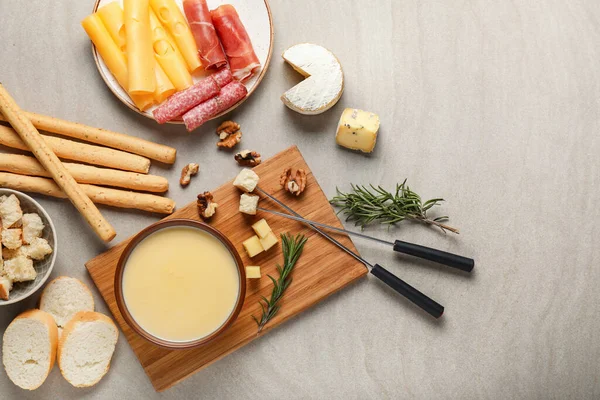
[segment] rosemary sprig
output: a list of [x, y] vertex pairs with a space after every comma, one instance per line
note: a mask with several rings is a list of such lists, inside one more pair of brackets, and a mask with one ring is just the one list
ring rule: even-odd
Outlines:
[[395, 193], [389, 192], [379, 186], [370, 185], [370, 190], [367, 186], [351, 185], [352, 192], [344, 193], [337, 189], [337, 196], [330, 200], [331, 204], [340, 208], [340, 212], [347, 216], [347, 221], [352, 221], [362, 228], [375, 221], [385, 224], [393, 224], [408, 219], [417, 221], [440, 228], [444, 233], [448, 231], [459, 234], [458, 230], [443, 223], [448, 220], [448, 216], [442, 216], [430, 219], [426, 213], [433, 207], [439, 205], [445, 199], [435, 198], [422, 202], [421, 197], [407, 186], [405, 180], [401, 184], [397, 184]]
[[259, 321], [254, 315], [252, 317], [258, 326], [258, 334], [263, 328], [276, 314], [280, 307], [278, 304], [284, 293], [291, 283], [292, 279], [289, 275], [292, 271], [302, 252], [307, 239], [304, 235], [300, 234], [293, 236], [286, 233], [281, 235], [284, 262], [283, 267], [278, 264], [277, 269], [279, 276], [277, 280], [269, 274], [268, 276], [274, 284], [270, 300], [263, 296], [259, 302], [262, 310], [262, 315]]

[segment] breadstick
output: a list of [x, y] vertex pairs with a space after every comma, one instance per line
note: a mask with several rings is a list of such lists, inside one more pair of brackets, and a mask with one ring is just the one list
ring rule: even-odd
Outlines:
[[106, 242], [110, 241], [117, 235], [114, 229], [107, 221], [62, 164], [50, 147], [29, 120], [23, 113], [5, 88], [0, 83], [0, 109], [10, 123], [38, 160], [51, 175], [56, 183], [64, 192], [100, 238]]
[[[172, 214], [176, 203], [171, 199], [155, 195], [101, 187], [87, 184], [80, 184], [81, 190], [95, 203], [121, 208], [134, 209], [164, 214]], [[67, 196], [51, 179], [19, 175], [15, 174], [0, 172], [0, 186], [6, 188], [27, 192], [31, 192], [59, 198], [67, 198]]]
[[[78, 183], [84, 183], [125, 188], [135, 190], [154, 192], [164, 192], [168, 190], [168, 180], [164, 177], [152, 175], [147, 175], [111, 169], [101, 168], [80, 164], [63, 162], [63, 164], [69, 172]], [[0, 153], [0, 171], [4, 171], [22, 175], [49, 177], [51, 176], [35, 158], [22, 155], [2, 153]]]
[[[171, 147], [152, 142], [136, 137], [116, 132], [93, 127], [52, 117], [29, 112], [24, 112], [36, 128], [61, 135], [78, 139], [84, 141], [102, 145], [127, 152], [139, 155], [161, 162], [168, 164], [174, 164], [176, 157], [176, 149]], [[0, 115], [0, 120], [5, 120], [1, 114]]]
[[[46, 135], [41, 135], [47, 145], [58, 157], [90, 164], [131, 171], [142, 173], [148, 173], [150, 165], [150, 160], [140, 156], [116, 150], [98, 146], [86, 144]], [[25, 143], [14, 130], [6, 126], [0, 125], [0, 144], [13, 148], [29, 151], [29, 147]]]

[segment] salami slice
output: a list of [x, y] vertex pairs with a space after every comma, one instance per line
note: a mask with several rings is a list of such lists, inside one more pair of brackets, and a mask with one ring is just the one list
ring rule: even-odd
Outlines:
[[183, 120], [188, 131], [192, 131], [213, 117], [229, 108], [244, 98], [247, 93], [246, 87], [242, 84], [236, 81], [232, 81], [232, 82], [223, 87], [218, 95], [198, 105], [183, 115]]
[[212, 22], [210, 13], [207, 5], [206, 0], [184, 0], [183, 5], [184, 11], [194, 37], [197, 46], [200, 59], [206, 70], [218, 69], [227, 63], [225, 55], [223, 51], [218, 37]]
[[163, 124], [180, 116], [195, 106], [217, 95], [222, 87], [229, 83], [233, 78], [231, 72], [227, 69], [222, 69], [216, 73], [199, 81], [188, 89], [178, 92], [168, 98], [168, 100], [153, 111], [153, 115], [158, 123]]

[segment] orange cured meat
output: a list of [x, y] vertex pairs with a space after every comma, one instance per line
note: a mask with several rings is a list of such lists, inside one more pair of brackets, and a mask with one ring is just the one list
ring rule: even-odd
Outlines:
[[220, 42], [212, 22], [211, 15], [205, 0], [184, 0], [183, 5], [184, 11], [197, 46], [200, 59], [206, 70], [217, 69], [227, 64], [227, 61]]
[[226, 4], [211, 11], [212, 21], [227, 57], [232, 74], [238, 80], [243, 82], [249, 78], [260, 69], [261, 65], [254, 51], [250, 38], [235, 9], [232, 5]]

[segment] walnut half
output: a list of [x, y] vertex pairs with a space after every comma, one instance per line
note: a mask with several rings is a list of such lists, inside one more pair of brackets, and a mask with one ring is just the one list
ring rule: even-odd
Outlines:
[[298, 196], [305, 190], [306, 186], [307, 179], [305, 170], [301, 169], [298, 169], [294, 171], [290, 168], [286, 168], [281, 175], [280, 180], [280, 184], [285, 190], [294, 195]]
[[220, 139], [217, 143], [217, 147], [232, 148], [236, 145], [241, 141], [242, 133], [240, 129], [240, 125], [232, 121], [225, 121], [219, 125], [216, 132]]
[[261, 156], [258, 152], [249, 150], [243, 150], [235, 155], [235, 159], [239, 165], [243, 166], [252, 167], [259, 165], [261, 162]]
[[185, 166], [182, 170], [181, 174], [180, 181], [181, 186], [185, 186], [189, 185], [192, 176], [197, 174], [199, 170], [199, 164], [195, 163], [190, 163]]
[[198, 194], [197, 198], [198, 198], [197, 202], [198, 210], [200, 217], [206, 220], [211, 218], [216, 212], [216, 208], [219, 207], [217, 203], [213, 202], [213, 194], [207, 191], [201, 194]]

